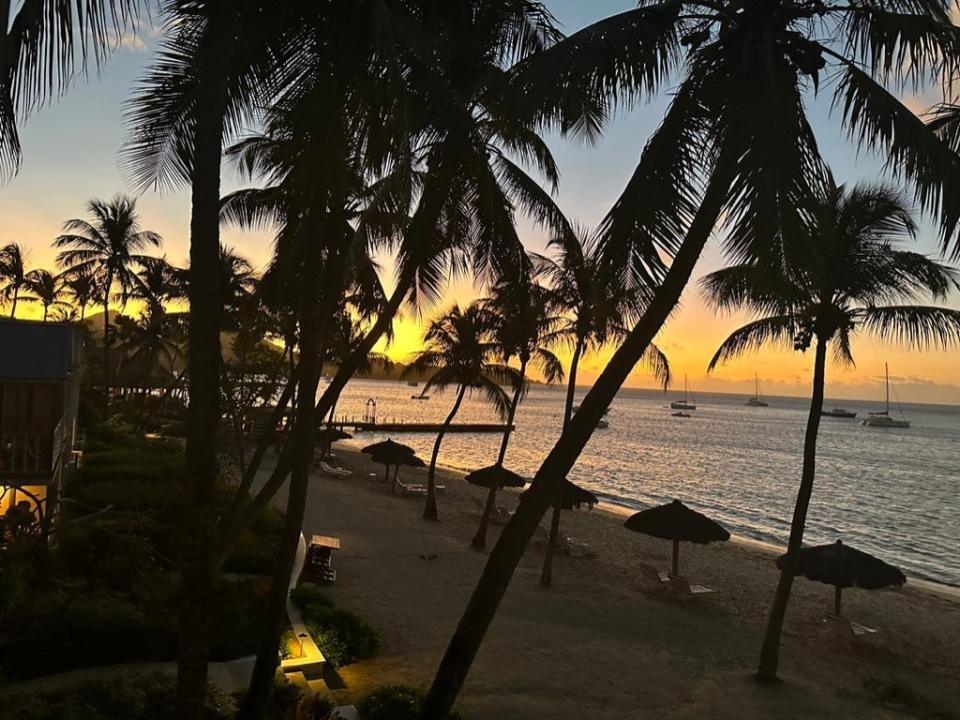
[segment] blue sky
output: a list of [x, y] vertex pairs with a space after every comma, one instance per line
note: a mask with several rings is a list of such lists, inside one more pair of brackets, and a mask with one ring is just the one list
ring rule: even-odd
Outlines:
[[[107, 197], [130, 188], [122, 176], [118, 154], [125, 138], [124, 103], [150, 59], [160, 32], [144, 24], [137, 34], [126, 37], [121, 48], [98, 76], [77, 82], [66, 97], [34, 114], [20, 127], [25, 156], [21, 173], [0, 190], [0, 243], [21, 242], [30, 249], [32, 265], [53, 266], [53, 251], [48, 247], [65, 219], [84, 215], [85, 202], [94, 197]], [[669, 99], [669, 88], [653, 101], [621, 113], [595, 147], [556, 138], [549, 139], [562, 173], [558, 203], [571, 218], [589, 226], [595, 225], [613, 203], [631, 173], [645, 141], [656, 126]], [[692, 288], [684, 297], [683, 306], [659, 340], [673, 359], [675, 371], [687, 372], [701, 389], [750, 392], [754, 370], [772, 393], [805, 394], [809, 376], [807, 359], [793, 354], [773, 352], [732, 364], [708, 378], [704, 371], [710, 353], [740, 318], [709, 318]], [[955, 355], [889, 352], [867, 342], [856, 346], [862, 364], [854, 371], [832, 371], [830, 388], [836, 396], [874, 396], [883, 358], [890, 357], [905, 399], [960, 402], [960, 373]], [[882, 162], [868, 154], [859, 156], [840, 130], [838, 113], [830, 114], [828, 83], [809, 111], [823, 153], [840, 181], [877, 180], [882, 174]], [[168, 260], [182, 264], [188, 249], [189, 203], [186, 191], [169, 194], [147, 193], [138, 202], [146, 226], [163, 234]], [[547, 0], [547, 4], [568, 34], [599, 18], [634, 7], [630, 0]], [[269, 257], [270, 240], [267, 234], [227, 231], [223, 239], [261, 266]], [[696, 277], [722, 265], [723, 259], [716, 245], [709, 247], [696, 272]], [[924, 224], [918, 249], [930, 253], [937, 251], [937, 238], [931, 226]], [[522, 223], [525, 240], [531, 249], [542, 250], [544, 238]], [[583, 377], [586, 382], [602, 367], [604, 356], [585, 360]], [[466, 300], [472, 292], [463, 281], [451, 289], [450, 298]], [[939, 98], [934, 94], [906, 98], [918, 110]], [[225, 171], [225, 191], [237, 186], [230, 173]], [[630, 382], [640, 385], [650, 384], [640, 373]]]

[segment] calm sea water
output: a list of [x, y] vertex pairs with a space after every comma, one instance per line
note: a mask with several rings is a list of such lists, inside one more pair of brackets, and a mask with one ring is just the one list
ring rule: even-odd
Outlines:
[[[640, 509], [676, 498], [722, 523], [733, 533], [785, 546], [801, 468], [803, 433], [809, 401], [793, 398], [768, 398], [769, 408], [747, 408], [741, 395], [697, 394], [698, 408], [691, 418], [673, 418], [666, 404], [679, 395], [624, 388], [611, 406], [608, 429], [597, 429], [569, 477], [594, 491], [604, 500]], [[903, 405], [910, 429], [892, 430], [861, 427], [859, 419], [881, 403], [843, 401], [842, 405], [859, 413], [857, 420], [823, 418], [819, 438], [817, 476], [805, 537], [812, 545], [840, 539], [903, 568], [909, 575], [960, 586], [960, 408], [928, 405]], [[507, 467], [530, 477], [559, 436], [563, 401], [561, 388], [534, 386], [520, 408], [507, 456]], [[336, 413], [361, 419], [368, 399], [376, 399], [379, 420], [442, 422], [454, 402], [453, 392], [438, 394], [423, 403], [409, 399], [417, 389], [398, 382], [354, 381], [347, 386]], [[466, 471], [494, 462], [501, 438], [494, 434], [449, 434], [444, 438], [440, 463]], [[467, 399], [458, 415], [457, 421], [496, 421], [495, 413], [478, 399]], [[428, 461], [435, 437], [431, 434], [391, 435], [414, 448]], [[381, 433], [363, 433], [351, 443], [361, 445], [385, 438]]]

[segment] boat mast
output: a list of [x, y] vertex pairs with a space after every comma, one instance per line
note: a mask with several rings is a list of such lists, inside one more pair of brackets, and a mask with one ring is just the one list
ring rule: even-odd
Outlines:
[[886, 397], [885, 401], [886, 407], [886, 414], [889, 415], [889, 374], [888, 363], [885, 362], [885, 387]]

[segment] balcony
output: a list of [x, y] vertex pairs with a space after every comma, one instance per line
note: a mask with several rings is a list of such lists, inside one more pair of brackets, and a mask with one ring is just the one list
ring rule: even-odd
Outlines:
[[35, 433], [12, 433], [0, 436], [0, 481], [16, 481], [20, 483], [51, 478], [53, 470], [53, 449], [50, 435]]

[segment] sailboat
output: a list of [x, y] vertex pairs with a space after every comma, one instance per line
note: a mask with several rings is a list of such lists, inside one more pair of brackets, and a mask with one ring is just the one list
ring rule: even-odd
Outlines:
[[755, 395], [746, 401], [745, 405], [752, 407], [768, 407], [768, 403], [764, 401], [761, 393], [759, 389], [759, 385], [757, 376], [755, 372]]
[[863, 426], [889, 428], [909, 428], [911, 423], [904, 418], [896, 419], [890, 416], [889, 389], [889, 373], [888, 364], [885, 362], [885, 411], [872, 412], [864, 419], [860, 422]]
[[689, 390], [686, 373], [684, 379], [684, 400], [677, 400], [670, 403], [670, 408], [676, 410], [696, 410], [696, 405], [695, 400]]

